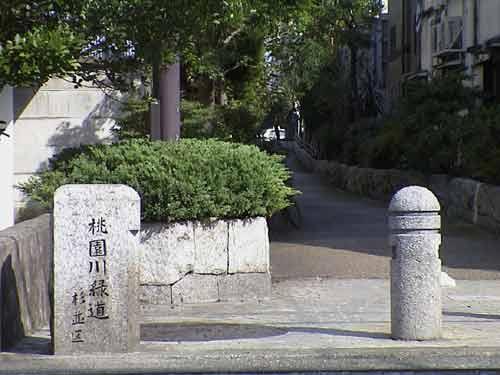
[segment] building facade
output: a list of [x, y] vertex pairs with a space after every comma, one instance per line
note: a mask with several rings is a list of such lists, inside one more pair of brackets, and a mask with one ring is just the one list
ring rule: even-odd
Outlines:
[[487, 100], [500, 102], [500, 1], [496, 0], [389, 0], [389, 60], [386, 79], [387, 96], [394, 102], [401, 94], [406, 81], [416, 79], [428, 79], [452, 72], [464, 73], [470, 78], [469, 83], [483, 91]]

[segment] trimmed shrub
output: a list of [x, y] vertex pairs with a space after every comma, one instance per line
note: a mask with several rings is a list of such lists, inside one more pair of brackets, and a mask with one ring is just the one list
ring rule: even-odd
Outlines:
[[168, 222], [188, 220], [201, 220], [215, 218], [242, 218], [260, 216], [268, 216], [290, 205], [289, 198], [298, 192], [284, 184], [291, 174], [281, 162], [281, 157], [267, 155], [256, 147], [213, 140], [199, 140], [187, 139], [175, 143], [167, 142], [154, 142], [143, 140], [130, 140], [111, 145], [98, 145], [85, 147], [78, 153], [68, 151], [58, 159], [52, 162], [55, 169], [42, 173], [39, 177], [31, 179], [19, 187], [32, 198], [50, 209], [52, 205], [54, 191], [60, 186], [66, 184], [126, 184], [135, 189], [141, 197], [142, 217], [144, 221], [163, 221]]

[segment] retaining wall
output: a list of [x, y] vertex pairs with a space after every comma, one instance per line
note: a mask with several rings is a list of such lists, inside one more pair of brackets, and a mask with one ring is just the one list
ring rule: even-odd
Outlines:
[[53, 244], [52, 237], [52, 224], [51, 215], [45, 214], [34, 219], [23, 222], [0, 232], [0, 351], [11, 346], [24, 336], [29, 334], [33, 331], [44, 327], [48, 327], [50, 318], [50, 305], [49, 292], [51, 283], [50, 278], [51, 273]]
[[219, 220], [209, 223], [191, 222], [167, 224], [159, 223], [142, 225], [141, 233], [140, 268], [140, 299], [142, 303], [159, 304], [199, 303], [220, 301], [258, 299], [269, 297], [271, 288], [271, 278], [269, 270], [269, 245], [267, 224], [264, 217], [245, 220]]
[[294, 142], [288, 144], [287, 148], [295, 154], [303, 166], [307, 169], [325, 176], [334, 186], [353, 193], [388, 202], [397, 191], [405, 186], [416, 185], [427, 187], [438, 197], [444, 213], [448, 216], [462, 219], [468, 222], [476, 224], [495, 232], [500, 232], [500, 187], [479, 182], [471, 179], [461, 178], [453, 178], [447, 175], [425, 175], [421, 173], [389, 169], [376, 169], [351, 166], [332, 161], [314, 159], [311, 155]]

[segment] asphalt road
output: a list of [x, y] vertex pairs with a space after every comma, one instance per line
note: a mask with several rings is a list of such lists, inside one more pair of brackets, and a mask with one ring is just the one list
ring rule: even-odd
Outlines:
[[[288, 166], [294, 171], [293, 185], [303, 193], [297, 199], [302, 219], [301, 228], [295, 228], [281, 215], [270, 219], [271, 259], [272, 278], [321, 277], [346, 278], [389, 278], [390, 262], [390, 251], [387, 245], [387, 203], [368, 199], [336, 189], [318, 175], [305, 171], [293, 156], [288, 156]], [[452, 278], [468, 280], [489, 279], [500, 279], [500, 239], [495, 235], [468, 224], [443, 220], [443, 238], [440, 253], [444, 269]]]

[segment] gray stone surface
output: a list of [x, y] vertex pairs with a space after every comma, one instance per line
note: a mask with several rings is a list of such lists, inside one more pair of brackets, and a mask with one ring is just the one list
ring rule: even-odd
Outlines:
[[140, 285], [139, 290], [139, 302], [143, 304], [161, 305], [170, 304], [172, 303], [172, 289], [171, 285]]
[[439, 202], [433, 193], [428, 188], [417, 186], [409, 186], [398, 191], [393, 197], [389, 205], [389, 212], [426, 212], [430, 211], [437, 212], [441, 211]]
[[227, 275], [219, 276], [218, 282], [219, 292], [219, 297], [220, 301], [247, 301], [253, 299], [262, 299], [269, 298], [271, 294], [271, 273], [241, 273], [239, 274]]
[[52, 237], [51, 216], [46, 214], [34, 219], [23, 222], [0, 232], [0, 350], [8, 348], [15, 344], [18, 340], [36, 330], [49, 325], [50, 311], [49, 297], [50, 293], [50, 280], [52, 252]]
[[440, 207], [438, 200], [428, 189], [416, 186], [410, 186], [402, 189], [395, 194], [389, 205], [389, 227], [391, 231], [389, 241], [393, 254], [391, 261], [391, 333], [393, 338], [404, 340], [429, 340], [441, 338], [442, 303], [441, 298], [441, 262], [439, 258], [439, 247], [441, 242], [440, 227], [440, 218], [438, 214]]
[[207, 275], [189, 274], [172, 286], [172, 301], [174, 304], [191, 303], [198, 303], [215, 302], [219, 300], [218, 285], [218, 276], [214, 275]]
[[192, 222], [166, 224], [164, 223], [150, 223], [144, 224], [141, 230], [140, 261], [140, 284], [173, 284], [179, 280], [188, 273], [193, 271], [195, 262], [194, 229]]
[[222, 220], [218, 220], [210, 223], [205, 223], [197, 222], [194, 227], [195, 239], [195, 257], [194, 272], [198, 274], [220, 274], [227, 273], [228, 265], [228, 223]]
[[234, 220], [229, 222], [229, 244], [228, 248], [229, 266], [229, 273], [244, 273], [248, 272], [252, 273], [269, 272], [269, 246], [268, 231], [266, 219], [261, 217], [247, 220]]
[[428, 177], [428, 182], [427, 187], [435, 194], [439, 201], [442, 208], [446, 210], [450, 203], [450, 196], [449, 185], [451, 178], [450, 176], [442, 174], [433, 174]]
[[479, 186], [479, 182], [469, 179], [459, 178], [455, 178], [450, 181], [448, 189], [449, 191], [450, 206], [448, 210], [450, 215], [461, 218], [474, 223], [476, 222], [475, 215], [475, 211], [477, 208], [477, 195]]
[[54, 333], [53, 340], [55, 354], [130, 352], [134, 350], [139, 339], [137, 315], [138, 285], [138, 254], [140, 219], [140, 198], [134, 190], [124, 185], [65, 185], [56, 190], [54, 197]]
[[481, 184], [478, 190], [477, 203], [477, 223], [488, 228], [494, 228], [498, 232], [500, 232], [500, 187], [487, 184]]

